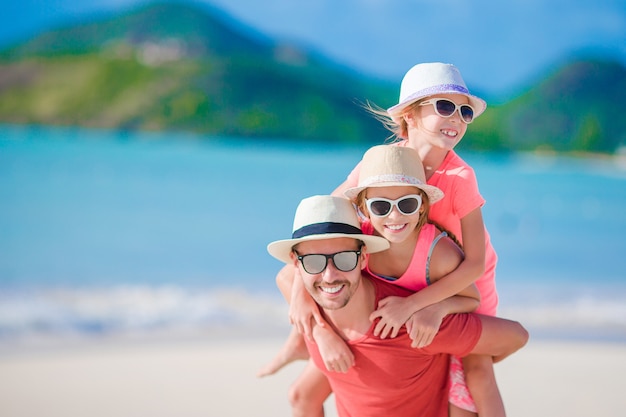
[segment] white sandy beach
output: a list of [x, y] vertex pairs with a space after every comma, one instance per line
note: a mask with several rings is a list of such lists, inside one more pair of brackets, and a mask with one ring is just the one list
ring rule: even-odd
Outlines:
[[[259, 379], [254, 376], [257, 369], [272, 357], [281, 344], [282, 339], [269, 340], [255, 339], [248, 342], [240, 340], [217, 342], [194, 341], [163, 343], [131, 342], [114, 342], [90, 343], [61, 348], [3, 352], [0, 356], [0, 417], [62, 416], [67, 417], [221, 416], [290, 416], [286, 392], [305, 362], [292, 364], [275, 376]], [[622, 416], [626, 407], [622, 378], [626, 373], [626, 345], [571, 342], [548, 342], [531, 340], [525, 348], [496, 367], [500, 388], [510, 417], [569, 416]], [[327, 408], [327, 416], [337, 416], [331, 401]]]

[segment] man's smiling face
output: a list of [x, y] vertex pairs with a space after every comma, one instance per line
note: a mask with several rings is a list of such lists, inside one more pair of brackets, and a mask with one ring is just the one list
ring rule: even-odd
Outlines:
[[292, 252], [292, 257], [296, 263], [302, 277], [304, 285], [313, 298], [322, 308], [330, 310], [340, 309], [347, 305], [352, 296], [358, 288], [361, 280], [361, 268], [365, 253], [353, 254], [356, 264], [352, 270], [345, 272], [340, 269], [347, 269], [353, 264], [340, 266], [339, 270], [332, 259], [327, 259], [326, 267], [321, 273], [311, 274], [306, 271], [301, 261], [297, 259], [298, 255], [302, 257], [313, 254], [331, 255], [343, 252], [352, 252], [359, 251], [360, 244], [358, 240], [350, 238], [335, 238], [331, 239], [306, 241], [298, 244], [295, 249], [297, 255]]

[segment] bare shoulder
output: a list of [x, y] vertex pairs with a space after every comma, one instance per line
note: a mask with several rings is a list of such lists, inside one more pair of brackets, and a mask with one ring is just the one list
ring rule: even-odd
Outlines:
[[464, 257], [462, 250], [453, 240], [448, 237], [442, 237], [436, 244], [433, 250], [430, 262], [430, 278], [432, 282], [436, 281], [456, 269], [461, 262], [463, 261]]

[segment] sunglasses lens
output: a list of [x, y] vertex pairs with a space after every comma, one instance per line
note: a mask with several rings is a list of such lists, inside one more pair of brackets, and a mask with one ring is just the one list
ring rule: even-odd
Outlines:
[[308, 273], [313, 275], [321, 273], [326, 269], [328, 258], [332, 257], [335, 268], [343, 272], [348, 272], [354, 270], [358, 263], [358, 259], [360, 252], [354, 251], [347, 251], [345, 252], [339, 252], [332, 255], [312, 254], [306, 255], [299, 257], [305, 271]]
[[352, 271], [357, 265], [358, 257], [358, 253], [351, 251], [349, 252], [344, 252], [336, 253], [333, 257], [333, 261], [336, 268], [341, 271], [346, 272]]
[[420, 202], [414, 197], [410, 197], [399, 201], [398, 203], [398, 207], [401, 212], [406, 215], [409, 215], [414, 213], [418, 210], [420, 206]]
[[444, 117], [449, 117], [453, 114], [456, 109], [456, 104], [453, 102], [448, 100], [442, 99], [440, 99], [436, 101], [436, 109], [439, 115], [443, 116]]
[[310, 274], [317, 274], [322, 272], [326, 268], [327, 259], [324, 255], [314, 254], [306, 255], [302, 257], [301, 261], [305, 271]]
[[469, 123], [472, 122], [474, 115], [473, 109], [469, 106], [465, 105], [461, 105], [460, 107], [460, 111], [462, 118], [465, 123]]
[[378, 216], [383, 216], [387, 215], [390, 211], [391, 209], [391, 203], [387, 201], [381, 200], [371, 200], [369, 208], [372, 214]]

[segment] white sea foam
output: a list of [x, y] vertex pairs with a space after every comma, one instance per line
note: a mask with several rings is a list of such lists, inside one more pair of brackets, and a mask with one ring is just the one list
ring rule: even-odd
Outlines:
[[9, 341], [25, 337], [52, 335], [60, 337], [71, 336], [108, 335], [176, 331], [182, 329], [201, 331], [206, 328], [232, 326], [248, 327], [259, 326], [273, 327], [287, 323], [287, 305], [279, 296], [259, 294], [230, 289], [213, 290], [172, 286], [134, 286], [125, 285], [106, 288], [90, 288], [76, 289], [70, 288], [0, 293], [0, 340]]
[[[45, 337], [89, 337], [105, 335], [146, 335], [157, 332], [163, 333], [184, 331], [201, 333], [213, 328], [254, 329], [260, 334], [267, 331], [288, 331], [287, 305], [277, 293], [257, 293], [236, 289], [205, 289], [174, 286], [138, 286], [123, 285], [105, 288], [66, 288], [0, 293], [0, 342], [10, 343], [21, 339]], [[499, 312], [500, 316], [520, 321], [537, 337], [567, 337], [584, 338], [601, 337], [626, 342], [626, 305], [623, 301], [623, 294], [582, 294], [550, 299], [544, 290], [541, 298], [533, 290], [521, 297], [518, 291], [513, 298], [505, 291]]]

